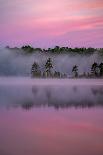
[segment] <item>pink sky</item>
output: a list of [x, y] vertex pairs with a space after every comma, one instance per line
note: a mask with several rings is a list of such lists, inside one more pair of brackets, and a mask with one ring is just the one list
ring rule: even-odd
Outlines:
[[0, 45], [4, 45], [19, 46], [26, 44], [30, 44], [37, 47], [52, 47], [56, 45], [65, 46], [79, 47], [83, 46], [90, 47], [103, 47], [103, 0], [47, 0], [0, 0]]

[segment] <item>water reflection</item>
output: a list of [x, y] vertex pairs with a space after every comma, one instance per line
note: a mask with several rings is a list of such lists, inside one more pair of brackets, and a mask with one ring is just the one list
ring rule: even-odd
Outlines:
[[28, 110], [34, 107], [43, 107], [47, 106], [49, 107], [53, 107], [57, 109], [61, 108], [76, 107], [74, 108], [81, 107], [86, 107], [99, 106], [103, 106], [103, 86], [61, 86], [37, 86], [35, 85], [31, 86], [27, 86], [24, 85], [20, 86], [1, 86], [0, 89], [0, 106], [6, 106], [21, 107]]
[[[0, 155], [70, 155], [103, 155], [103, 108], [100, 107], [103, 106], [103, 86], [101, 85], [66, 85], [41, 85], [21, 83], [17, 81], [11, 86], [12, 82], [8, 84], [0, 84]], [[58, 111], [54, 109], [59, 109]]]
[[45, 107], [47, 108], [33, 108], [32, 110], [26, 111], [20, 108], [15, 108], [17, 109], [12, 108], [9, 110], [3, 109], [5, 108], [0, 108], [0, 155], [70, 155], [102, 155], [103, 153], [103, 108], [98, 108], [80, 109], [68, 108], [70, 109], [61, 110], [61, 109], [58, 111], [53, 108]]

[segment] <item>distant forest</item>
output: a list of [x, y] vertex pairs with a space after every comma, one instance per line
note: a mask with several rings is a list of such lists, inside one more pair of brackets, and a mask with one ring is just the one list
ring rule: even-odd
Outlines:
[[6, 50], [1, 49], [1, 57], [0, 55], [1, 61], [0, 59], [1, 63], [0, 73], [4, 75], [31, 75], [31, 77], [50, 78], [68, 78], [66, 77], [73, 78], [96, 78], [103, 78], [103, 48], [76, 48], [62, 47], [56, 46], [53, 48], [44, 49], [40, 48], [35, 48], [29, 45], [27, 45], [19, 48], [17, 47], [12, 48], [8, 46], [7, 45]]
[[11, 48], [8, 46], [5, 48], [12, 50], [19, 50], [20, 49], [24, 51], [25, 53], [30, 54], [31, 54], [38, 51], [39, 52], [43, 52], [47, 53], [45, 52], [58, 54], [62, 53], [60, 54], [65, 53], [71, 53], [86, 54], [92, 54], [97, 51], [98, 51], [98, 52], [103, 54], [103, 48], [90, 48], [92, 47], [87, 48], [83, 47], [84, 48], [79, 48], [75, 47], [77, 48], [62, 47], [56, 46], [53, 48], [44, 49], [40, 48], [35, 48], [29, 45], [25, 45], [27, 46], [23, 46], [20, 48], [16, 48], [18, 47]]

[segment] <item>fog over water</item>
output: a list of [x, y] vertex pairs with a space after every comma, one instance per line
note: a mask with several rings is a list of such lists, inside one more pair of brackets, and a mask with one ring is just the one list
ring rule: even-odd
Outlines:
[[103, 80], [90, 79], [90, 80], [85, 79], [77, 80], [63, 79], [59, 80], [55, 79], [39, 79], [21, 78], [2, 78], [4, 77], [0, 78], [0, 97], [1, 103], [0, 101], [0, 106], [13, 107], [21, 107], [25, 109], [30, 109], [34, 107], [46, 107], [44, 106], [53, 107], [57, 109], [60, 108], [65, 108], [73, 106], [74, 107], [88, 107], [99, 106], [103, 106]]
[[[51, 57], [53, 62], [54, 70], [71, 75], [71, 71], [74, 64], [79, 66], [79, 73], [86, 71], [86, 72], [90, 71], [91, 66], [94, 61], [98, 62], [102, 62], [102, 57], [96, 51], [94, 54], [90, 55], [83, 55], [75, 54], [77, 55], [69, 54], [53, 54], [41, 52], [36, 52], [32, 54], [26, 54], [20, 49], [15, 49], [15, 50], [4, 48], [5, 49], [0, 49], [0, 77], [1, 75], [0, 82], [0, 98], [2, 102], [0, 104], [2, 103], [7, 104], [14, 104], [24, 106], [25, 108], [25, 104], [27, 107], [42, 106], [47, 105], [45, 106], [64, 107], [68, 107], [72, 105], [75, 106], [87, 106], [102, 105], [103, 103], [103, 80], [98, 79], [98, 80], [93, 79], [89, 80], [83, 79], [77, 80], [59, 79], [61, 80], [51, 79], [52, 80], [48, 79], [47, 80], [43, 79], [37, 79], [35, 80], [30, 78], [31, 67], [34, 61], [40, 65], [41, 72], [45, 70], [45, 63], [48, 57]], [[20, 76], [16, 78], [11, 78], [11, 76]], [[28, 77], [26, 79], [26, 76], [30, 76]]]
[[[74, 64], [79, 66], [79, 73], [86, 71], [86, 72], [90, 71], [91, 64], [95, 61], [98, 62], [102, 61], [102, 57], [97, 53], [95, 53], [91, 55], [83, 55], [75, 54], [77, 55], [69, 54], [53, 54], [41, 52], [36, 52], [32, 54], [26, 54], [20, 49], [15, 49], [15, 50], [4, 48], [5, 49], [0, 49], [0, 76], [2, 76], [0, 79], [0, 98], [2, 98], [2, 104], [4, 102], [3, 101], [9, 103], [21, 103], [30, 103], [31, 106], [39, 105], [53, 105], [54, 107], [63, 105], [64, 103], [64, 107], [66, 106], [75, 105], [81, 105], [82, 102], [83, 107], [85, 102], [88, 105], [94, 105], [98, 103], [100, 106], [103, 100], [102, 94], [103, 96], [103, 81], [98, 79], [99, 80], [48, 80], [36, 80], [28, 78], [20, 78], [22, 76], [30, 76], [31, 68], [32, 65], [34, 61], [40, 65], [40, 68], [43, 72], [45, 69], [45, 63], [48, 57], [51, 57], [53, 62], [54, 70], [71, 75], [71, 71]], [[19, 76], [19, 78], [15, 78], [11, 78], [11, 76]], [[3, 77], [8, 76], [8, 79]], [[4, 96], [7, 95], [6, 97]], [[18, 97], [19, 94], [19, 99]]]
[[102, 61], [102, 57], [96, 53], [92, 55], [87, 55], [83, 56], [79, 55], [74, 56], [69, 54], [62, 54], [56, 55], [37, 52], [31, 55], [29, 54], [24, 54], [22, 50], [15, 50], [0, 49], [0, 155], [70, 155], [103, 155], [103, 79], [72, 79], [68, 78], [64, 79], [34, 79], [30, 77], [31, 67], [34, 61], [38, 63], [42, 72], [44, 69], [45, 63], [48, 57], [51, 57], [53, 61], [54, 69], [55, 70], [65, 73], [70, 74], [72, 69], [73, 65], [79, 65], [79, 73], [86, 71], [90, 71], [91, 64], [95, 61], [100, 63]]
[[84, 55], [74, 54], [76, 55], [70, 54], [54, 54], [46, 53], [36, 52], [32, 54], [24, 54], [22, 50], [19, 49], [15, 50], [9, 50], [5, 48], [1, 48], [0, 51], [0, 75], [3, 76], [30, 76], [31, 71], [31, 67], [33, 63], [34, 62], [38, 63], [42, 72], [43, 71], [45, 70], [45, 63], [48, 57], [51, 57], [52, 59], [54, 70], [71, 75], [72, 68], [74, 65], [78, 65], [79, 67], [79, 72], [80, 74], [84, 72], [90, 72], [91, 65], [95, 62], [93, 61], [100, 62], [98, 63], [102, 62], [103, 58], [96, 51], [94, 54], [90, 55]]

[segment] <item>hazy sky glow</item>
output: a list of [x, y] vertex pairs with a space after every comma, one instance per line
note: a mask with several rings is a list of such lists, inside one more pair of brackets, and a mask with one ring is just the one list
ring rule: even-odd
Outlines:
[[0, 45], [5, 45], [20, 46], [24, 44], [30, 44], [37, 47], [51, 47], [56, 45], [65, 46], [70, 46], [74, 47], [76, 46], [81, 47], [79, 46], [84, 46], [89, 47], [87, 46], [98, 47], [103, 47], [103, 0], [21, 0], [0, 0]]

